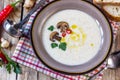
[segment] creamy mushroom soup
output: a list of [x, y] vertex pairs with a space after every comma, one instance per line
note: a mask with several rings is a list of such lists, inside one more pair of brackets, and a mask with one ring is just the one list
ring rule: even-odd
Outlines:
[[67, 9], [69, 10], [63, 10], [58, 12], [53, 15], [46, 21], [44, 26], [43, 28], [42, 37], [44, 46], [48, 54], [55, 60], [63, 64], [68, 65], [79, 65], [87, 62], [91, 59], [96, 55], [100, 48], [101, 42], [101, 31], [95, 19], [90, 16], [87, 14], [81, 11], [77, 10]]

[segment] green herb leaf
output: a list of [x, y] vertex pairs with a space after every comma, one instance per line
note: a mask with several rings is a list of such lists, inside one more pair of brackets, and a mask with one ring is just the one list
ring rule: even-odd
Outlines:
[[66, 49], [67, 44], [64, 42], [59, 44], [59, 48], [63, 50], [64, 52]]
[[17, 74], [21, 74], [22, 72], [20, 66], [17, 64], [18, 65], [14, 66], [14, 72]]
[[58, 44], [56, 43], [51, 43], [51, 47], [54, 48], [58, 47]]
[[11, 73], [11, 70], [15, 70], [13, 71], [17, 74], [21, 74], [22, 72], [20, 66], [15, 62], [11, 60], [12, 61], [10, 61], [6, 64], [6, 68], [9, 73]]
[[54, 26], [52, 24], [48, 29], [48, 30], [53, 31], [54, 30]]
[[21, 73], [21, 69], [19, 65], [10, 58], [4, 50], [4, 49], [1, 48], [1, 46], [0, 46], [0, 50], [5, 56], [8, 61], [7, 65], [6, 63], [6, 68], [9, 73], [11, 73], [11, 70], [15, 70], [13, 71], [18, 74], [19, 73], [20, 74]]
[[7, 65], [6, 63], [6, 68], [9, 73], [11, 73], [11, 71], [12, 67], [10, 61]]

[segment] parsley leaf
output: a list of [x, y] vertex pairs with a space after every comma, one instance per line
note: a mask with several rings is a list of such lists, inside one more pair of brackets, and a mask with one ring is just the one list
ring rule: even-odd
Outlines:
[[14, 72], [17, 74], [21, 74], [22, 73], [21, 68], [18, 64], [14, 66]]
[[64, 52], [66, 49], [67, 44], [64, 42], [63, 42], [59, 44], [59, 48], [63, 50]]
[[51, 47], [54, 48], [58, 47], [58, 44], [56, 43], [51, 43]]
[[6, 68], [9, 73], [11, 73], [12, 68], [16, 74], [21, 74], [22, 72], [20, 67], [17, 63], [12, 60], [10, 60], [12, 59], [8, 57], [8, 55], [6, 55], [7, 57], [8, 63], [6, 64]]
[[[5, 63], [6, 69], [10, 74], [12, 69], [13, 70], [15, 70], [13, 71], [17, 74], [21, 74], [22, 72], [20, 66], [10, 58], [4, 50], [4, 49], [1, 48], [1, 46], [0, 46], [0, 50], [5, 56], [8, 61], [8, 63], [6, 65]], [[3, 64], [0, 65], [1, 67], [2, 65]]]
[[52, 24], [48, 29], [48, 30], [53, 31], [54, 30], [54, 26]]
[[7, 64], [6, 63], [6, 68], [9, 73], [11, 73], [12, 66], [10, 62]]

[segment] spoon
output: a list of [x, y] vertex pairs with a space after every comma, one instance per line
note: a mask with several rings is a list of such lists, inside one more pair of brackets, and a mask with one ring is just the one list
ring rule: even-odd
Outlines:
[[33, 6], [33, 8], [27, 15], [23, 20], [16, 24], [12, 21], [7, 19], [4, 23], [3, 26], [6, 32], [12, 36], [15, 37], [20, 37], [22, 34], [22, 29], [21, 29], [24, 24], [28, 21], [30, 16], [38, 9], [40, 8], [38, 7], [43, 7], [45, 4], [46, 0], [40, 0], [39, 3], [36, 4], [34, 8]]
[[112, 68], [112, 69], [120, 67], [120, 51], [119, 51], [112, 53], [108, 58], [108, 68]]

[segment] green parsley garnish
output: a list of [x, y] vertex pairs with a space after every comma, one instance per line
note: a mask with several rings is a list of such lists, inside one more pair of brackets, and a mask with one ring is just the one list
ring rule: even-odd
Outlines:
[[[7, 54], [4, 49], [1, 48], [1, 43], [0, 46], [0, 50], [4, 55], [8, 61], [8, 63], [6, 65], [5, 63], [6, 69], [10, 74], [13, 69], [16, 74], [21, 74], [22, 73], [21, 68], [19, 65], [20, 64], [18, 64], [11, 59]], [[0, 62], [1, 63], [0, 66], [1, 67], [5, 65]]]
[[67, 44], [64, 42], [63, 42], [59, 44], [59, 48], [63, 50], [64, 52], [66, 49]]
[[54, 48], [58, 47], [58, 44], [56, 43], [51, 43], [51, 47]]
[[53, 31], [54, 30], [54, 26], [52, 24], [48, 29], [48, 30]]

